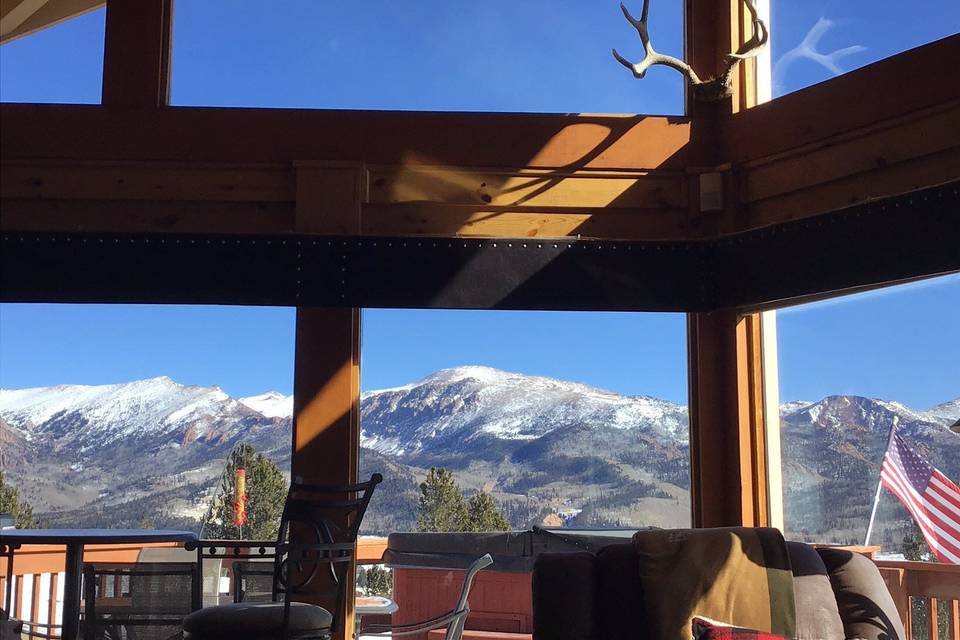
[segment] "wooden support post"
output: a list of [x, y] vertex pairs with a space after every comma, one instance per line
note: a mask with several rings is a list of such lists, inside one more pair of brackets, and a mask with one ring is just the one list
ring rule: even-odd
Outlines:
[[732, 310], [704, 314], [689, 314], [688, 319], [692, 509], [694, 527], [732, 526], [770, 526], [766, 493], [765, 425], [763, 417], [762, 342], [759, 314], [740, 315]]
[[[359, 403], [360, 309], [297, 307], [294, 388], [294, 412], [292, 474], [303, 477], [306, 481], [321, 484], [346, 484], [356, 482], [359, 462]], [[359, 228], [359, 215], [364, 171], [359, 167], [298, 166], [297, 181], [296, 225], [298, 231], [317, 233], [355, 233]], [[353, 638], [355, 563], [347, 574], [346, 601], [341, 603], [342, 623], [335, 637], [339, 640]]]
[[114, 107], [150, 109], [166, 105], [169, 99], [170, 64], [173, 0], [108, 0], [106, 15], [102, 95], [102, 104]]

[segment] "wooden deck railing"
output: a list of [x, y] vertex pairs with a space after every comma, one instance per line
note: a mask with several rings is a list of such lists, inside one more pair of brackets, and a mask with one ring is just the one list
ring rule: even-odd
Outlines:
[[[907, 640], [920, 640], [913, 633], [915, 612], [920, 601], [926, 620], [923, 636], [930, 640], [960, 640], [960, 566], [931, 563], [875, 560], [892, 595], [907, 631]], [[29, 545], [17, 551], [13, 566], [12, 613], [21, 619], [50, 624], [57, 622], [62, 594], [62, 573], [64, 565], [64, 548], [57, 545]], [[172, 544], [103, 545], [87, 547], [83, 560], [90, 562], [135, 562], [141, 549], [146, 546], [163, 547]], [[359, 564], [375, 564], [381, 561], [387, 542], [386, 538], [363, 538], [356, 544]], [[5, 596], [8, 579], [5, 563], [0, 561], [0, 597]], [[38, 638], [58, 638], [58, 630], [39, 627]]]
[[925, 629], [917, 630], [929, 640], [960, 640], [960, 565], [903, 561], [887, 561], [877, 560], [876, 562], [892, 596], [905, 626], [908, 640], [919, 640], [914, 636], [915, 626], [914, 613], [919, 610], [925, 612], [926, 622]]
[[[10, 613], [16, 618], [36, 623], [29, 637], [40, 638], [59, 638], [59, 623], [62, 606], [62, 587], [65, 558], [64, 547], [59, 545], [26, 545], [16, 551], [13, 564]], [[135, 562], [143, 547], [165, 547], [178, 546], [173, 543], [100, 545], [86, 547], [84, 554], [84, 562], [111, 563], [122, 563]], [[357, 556], [359, 564], [375, 564], [379, 562], [386, 548], [386, 538], [361, 538], [357, 544]], [[6, 561], [0, 559], [0, 608], [5, 608], [8, 579]]]

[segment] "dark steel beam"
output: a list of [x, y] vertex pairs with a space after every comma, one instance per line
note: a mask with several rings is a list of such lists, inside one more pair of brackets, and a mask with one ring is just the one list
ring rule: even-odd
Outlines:
[[711, 241], [659, 242], [520, 239], [491, 239], [321, 236], [305, 234], [267, 235], [35, 233], [4, 232], [0, 262], [0, 300], [7, 302], [81, 302], [219, 304], [347, 307], [658, 311], [707, 311], [726, 308], [750, 308], [771, 303], [960, 270], [960, 183], [954, 183]]

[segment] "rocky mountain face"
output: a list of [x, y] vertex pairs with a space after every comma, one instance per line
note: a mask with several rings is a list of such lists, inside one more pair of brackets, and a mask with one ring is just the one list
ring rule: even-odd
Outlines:
[[[430, 466], [450, 467], [465, 490], [492, 492], [515, 527], [541, 522], [579, 526], [641, 525], [682, 526], [689, 523], [689, 456], [687, 407], [645, 396], [626, 396], [567, 381], [509, 373], [483, 367], [446, 369], [405, 387], [365, 393], [361, 402], [361, 474], [380, 471], [385, 477], [365, 520], [366, 533], [385, 533], [414, 527], [418, 484]], [[0, 391], [0, 465], [49, 526], [138, 526], [145, 516], [164, 526], [194, 527], [219, 478], [224, 458], [239, 442], [249, 442], [288, 469], [292, 399], [275, 392], [235, 400], [219, 389], [180, 385], [165, 377], [116, 385], [54, 387]], [[787, 528], [795, 537], [850, 542], [862, 535], [875, 491], [880, 462], [892, 424], [947, 476], [960, 477], [960, 436], [946, 427], [960, 416], [960, 399], [920, 412], [895, 402], [834, 395], [817, 402], [788, 402], [781, 407]], [[881, 501], [879, 535], [898, 541], [910, 520], [893, 499]]]

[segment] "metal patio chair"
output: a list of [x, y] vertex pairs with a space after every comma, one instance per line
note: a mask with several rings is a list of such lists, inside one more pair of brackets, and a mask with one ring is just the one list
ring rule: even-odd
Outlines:
[[423, 634], [431, 630], [446, 626], [445, 640], [461, 640], [465, 624], [470, 612], [468, 600], [470, 591], [475, 577], [480, 571], [493, 563], [492, 556], [488, 553], [475, 560], [466, 571], [460, 595], [455, 607], [447, 612], [426, 620], [402, 625], [374, 625], [361, 629], [358, 634], [360, 640], [379, 638], [387, 638]]
[[172, 640], [182, 637], [181, 627], [184, 617], [201, 607], [199, 567], [196, 562], [167, 563], [87, 563], [83, 565], [84, 601], [83, 640]]
[[[294, 477], [285, 504], [276, 541], [248, 541], [202, 540], [187, 544], [187, 548], [196, 548], [199, 561], [218, 556], [218, 549], [224, 549], [240, 560], [240, 576], [263, 575], [261, 566], [248, 567], [248, 560], [273, 559], [268, 602], [244, 601], [203, 609], [188, 616], [183, 622], [184, 640], [311, 640], [328, 638], [341, 626], [346, 590], [354, 588], [348, 581], [350, 565], [353, 561], [358, 530], [376, 485], [382, 481], [381, 474], [373, 474], [368, 482], [351, 485], [334, 486], [310, 484]], [[331, 609], [295, 600], [303, 597], [333, 603]], [[265, 589], [262, 585], [250, 590], [263, 599]], [[296, 534], [291, 541], [291, 528]], [[243, 556], [240, 549], [250, 552]]]

